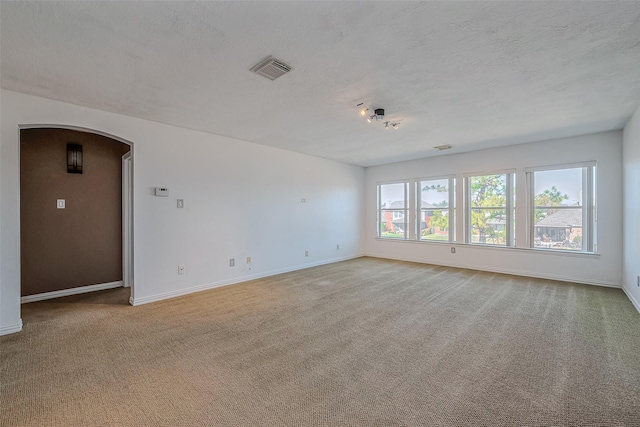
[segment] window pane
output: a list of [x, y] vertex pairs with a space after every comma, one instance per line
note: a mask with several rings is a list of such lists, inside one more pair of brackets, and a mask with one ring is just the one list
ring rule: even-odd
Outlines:
[[378, 217], [379, 225], [379, 237], [403, 239], [407, 238], [408, 204], [406, 197], [406, 190], [408, 183], [402, 182], [403, 183], [385, 184], [379, 185], [379, 213]]
[[469, 243], [478, 244], [509, 246], [513, 245], [513, 231], [514, 199], [511, 181], [513, 180], [510, 174], [498, 174], [496, 175], [489, 175], [469, 177], [469, 200], [470, 204], [469, 215], [469, 224], [470, 236]]
[[506, 184], [507, 174], [502, 174], [498, 175], [475, 176], [470, 178], [471, 200], [471, 207], [506, 207], [506, 195], [507, 189]]
[[568, 250], [582, 250], [582, 208], [569, 208], [565, 209], [535, 209], [535, 217], [537, 218], [534, 229], [534, 247], [559, 249]]
[[444, 178], [442, 179], [424, 180], [418, 182], [419, 205], [418, 214], [418, 239], [425, 241], [450, 241], [450, 217], [454, 215], [454, 210], [450, 203], [450, 198], [454, 190], [454, 179]]
[[437, 241], [449, 241], [449, 209], [421, 209], [420, 224], [421, 231], [420, 236], [420, 240]]
[[582, 195], [582, 168], [574, 168], [569, 169], [542, 171], [534, 172], [534, 182], [535, 206], [555, 206], [559, 205], [572, 206], [580, 206]]
[[477, 208], [471, 210], [472, 230], [472, 236], [471, 243], [487, 244], [492, 245], [506, 245], [506, 230], [508, 226], [507, 213], [507, 209], [481, 209]]
[[534, 225], [532, 246], [538, 248], [549, 248], [563, 250], [571, 250], [582, 251], [585, 247], [583, 240], [584, 207], [583, 202], [583, 175], [585, 168], [574, 168], [533, 172], [534, 191], [533, 212], [533, 221]]

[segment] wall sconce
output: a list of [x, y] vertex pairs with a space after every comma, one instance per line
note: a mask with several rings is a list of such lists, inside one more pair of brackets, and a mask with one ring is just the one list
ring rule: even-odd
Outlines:
[[73, 143], [67, 143], [67, 173], [74, 173], [83, 174], [83, 154], [82, 145]]

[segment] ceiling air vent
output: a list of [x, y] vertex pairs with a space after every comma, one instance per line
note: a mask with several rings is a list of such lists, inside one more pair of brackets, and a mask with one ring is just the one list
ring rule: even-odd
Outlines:
[[434, 147], [433, 148], [440, 151], [445, 150], [451, 149], [453, 147], [450, 145], [443, 145]]
[[292, 70], [291, 66], [273, 57], [269, 56], [251, 69], [252, 72], [254, 72], [271, 80], [274, 80], [279, 77], [287, 73]]

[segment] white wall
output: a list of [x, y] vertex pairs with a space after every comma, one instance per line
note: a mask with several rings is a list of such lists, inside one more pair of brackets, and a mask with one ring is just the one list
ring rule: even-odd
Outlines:
[[[366, 255], [492, 271], [609, 286], [621, 287], [622, 253], [622, 175], [621, 171], [622, 131], [609, 132], [465, 153], [439, 156], [425, 159], [367, 168], [365, 172], [366, 187], [365, 204], [366, 214], [364, 240], [364, 249]], [[456, 174], [459, 188], [464, 173], [499, 170], [516, 169], [516, 244], [519, 248], [491, 248], [460, 244], [456, 244], [456, 254], [450, 252], [451, 244], [385, 240], [376, 238], [376, 183], [381, 182]], [[597, 160], [598, 229], [597, 234], [598, 255], [580, 254], [569, 254], [523, 248], [526, 237], [526, 228], [521, 226], [526, 223], [525, 193], [526, 167], [572, 163]], [[458, 210], [458, 224], [462, 224], [462, 216]]]
[[[207, 288], [361, 255], [361, 219], [363, 215], [364, 168], [357, 167], [228, 138], [85, 108], [8, 91], [2, 91], [1, 130], [1, 229], [0, 334], [20, 329], [19, 198], [19, 125], [48, 124], [76, 126], [101, 131], [133, 142], [134, 173], [134, 305]], [[157, 186], [166, 186], [171, 190], [168, 198], [155, 197], [152, 189]], [[187, 275], [178, 276], [176, 269], [179, 264], [186, 264]], [[176, 198], [185, 199], [185, 209], [176, 209]], [[229, 267], [229, 258], [235, 258], [236, 267]], [[245, 264], [248, 256], [252, 257], [251, 269]]]
[[623, 246], [624, 257], [623, 262], [623, 288], [636, 307], [640, 312], [640, 288], [638, 284], [638, 276], [640, 276], [640, 107], [625, 126], [623, 134], [623, 171], [624, 193], [623, 220], [624, 227]]

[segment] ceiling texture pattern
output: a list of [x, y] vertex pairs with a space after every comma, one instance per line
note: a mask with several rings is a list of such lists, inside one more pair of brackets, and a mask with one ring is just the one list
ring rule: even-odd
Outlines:
[[[1, 83], [3, 88], [89, 107], [230, 137], [364, 166], [622, 128], [640, 103], [640, 2], [211, 2], [2, 2], [0, 6], [1, 56]], [[249, 70], [269, 54], [293, 66], [293, 70], [273, 82]], [[387, 120], [400, 121], [399, 130], [387, 130], [379, 123], [368, 124], [358, 113], [357, 104], [363, 102], [371, 108], [385, 108]], [[432, 147], [451, 143], [452, 149], [441, 153]]]

